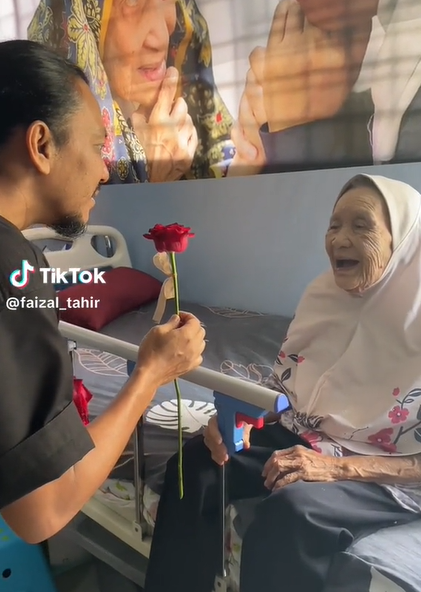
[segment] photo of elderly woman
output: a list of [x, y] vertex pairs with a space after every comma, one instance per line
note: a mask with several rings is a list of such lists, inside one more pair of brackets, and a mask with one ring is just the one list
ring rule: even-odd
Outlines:
[[250, 0], [119, 0], [41, 0], [28, 29], [28, 37], [61, 51], [86, 72], [98, 100], [110, 135], [103, 154], [111, 171], [111, 182], [163, 182], [184, 179], [227, 177], [378, 164], [418, 162], [421, 155], [419, 132], [421, 126], [421, 2], [414, 0], [273, 0], [258, 3]]
[[212, 69], [212, 54], [207, 25], [194, 0], [41, 0], [28, 28], [28, 39], [40, 42], [58, 51], [82, 68], [99, 103], [108, 134], [103, 154], [110, 171], [110, 183], [165, 182], [178, 180], [224, 176], [228, 165], [234, 154], [231, 138], [232, 119], [215, 86]]

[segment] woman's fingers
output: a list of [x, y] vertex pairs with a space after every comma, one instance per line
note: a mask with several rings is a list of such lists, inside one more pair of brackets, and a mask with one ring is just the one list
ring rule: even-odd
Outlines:
[[275, 483], [278, 479], [286, 474], [299, 470], [300, 466], [296, 459], [286, 460], [283, 459], [282, 461], [275, 461], [267, 472], [266, 478], [264, 484], [268, 489], [272, 489]]
[[174, 67], [169, 67], [166, 72], [166, 74], [160, 89], [157, 101], [154, 107], [149, 121], [157, 124], [168, 121], [176, 95], [179, 77], [178, 70]]
[[223, 443], [223, 440], [218, 428], [217, 420], [217, 416], [213, 416], [209, 421], [208, 425], [205, 429], [204, 434], [204, 440], [205, 444], [211, 452], [212, 459], [218, 464], [223, 465], [228, 459], [227, 449]]
[[175, 126], [180, 130], [185, 126], [187, 118], [191, 119], [188, 114], [188, 109], [186, 101], [180, 96], [174, 103], [171, 112], [170, 116], [174, 126]]
[[278, 478], [272, 487], [272, 491], [276, 491], [286, 486], [303, 479], [304, 477], [301, 471], [295, 471], [290, 473], [289, 473], [280, 478]]

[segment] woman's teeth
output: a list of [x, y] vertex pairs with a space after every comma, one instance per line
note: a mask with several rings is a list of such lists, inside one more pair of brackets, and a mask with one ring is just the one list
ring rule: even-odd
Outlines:
[[339, 259], [341, 260], [336, 260], [336, 269], [349, 269], [355, 267], [359, 262], [358, 260], [350, 259]]

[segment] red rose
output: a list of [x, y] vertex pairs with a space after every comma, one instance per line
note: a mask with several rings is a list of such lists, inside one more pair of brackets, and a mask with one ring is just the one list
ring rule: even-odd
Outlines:
[[[189, 239], [195, 236], [191, 231], [190, 227], [186, 227], [176, 223], [167, 225], [157, 224], [152, 228], [150, 228], [148, 233], [143, 235], [147, 240], [152, 240], [158, 253], [164, 252], [168, 254], [172, 270], [172, 278], [174, 289], [175, 311], [179, 315], [180, 309], [177, 268], [176, 263], [176, 253], [181, 253], [187, 250]], [[180, 500], [184, 495], [183, 491], [182, 456], [182, 428], [180, 420], [178, 423], [179, 449], [179, 455], [178, 470], [179, 482]], [[177, 404], [179, 411], [181, 404], [181, 396], [177, 379], [174, 382], [176, 388]]]
[[153, 240], [155, 247], [158, 252], [170, 252], [179, 253], [183, 252], [187, 249], [189, 238], [195, 237], [195, 234], [190, 232], [190, 227], [186, 227], [176, 223], [173, 223], [165, 226], [157, 223], [153, 228], [149, 229], [149, 233], [143, 235], [146, 239]]
[[85, 425], [89, 424], [88, 404], [92, 398], [92, 395], [88, 389], [83, 385], [83, 380], [74, 378], [73, 381], [73, 400], [76, 407], [82, 420]]

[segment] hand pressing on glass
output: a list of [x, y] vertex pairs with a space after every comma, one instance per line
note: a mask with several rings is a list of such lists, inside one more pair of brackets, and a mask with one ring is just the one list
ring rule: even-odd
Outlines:
[[353, 27], [347, 29], [327, 30], [319, 22], [317, 26], [309, 22], [303, 9], [296, 0], [281, 0], [275, 11], [266, 48], [257, 47], [251, 54], [249, 60], [257, 82], [263, 88], [264, 108], [270, 133], [332, 117], [342, 108], [358, 76], [367, 47], [371, 31], [371, 18], [364, 18]]
[[261, 87], [257, 82], [253, 71], [250, 69], [247, 74], [245, 87], [240, 101], [238, 118], [232, 129], [231, 137], [236, 149], [236, 153], [230, 166], [227, 175], [228, 177], [258, 174], [266, 163], [266, 157], [262, 141], [259, 133], [260, 127], [268, 120], [264, 111], [263, 95], [263, 91]]

